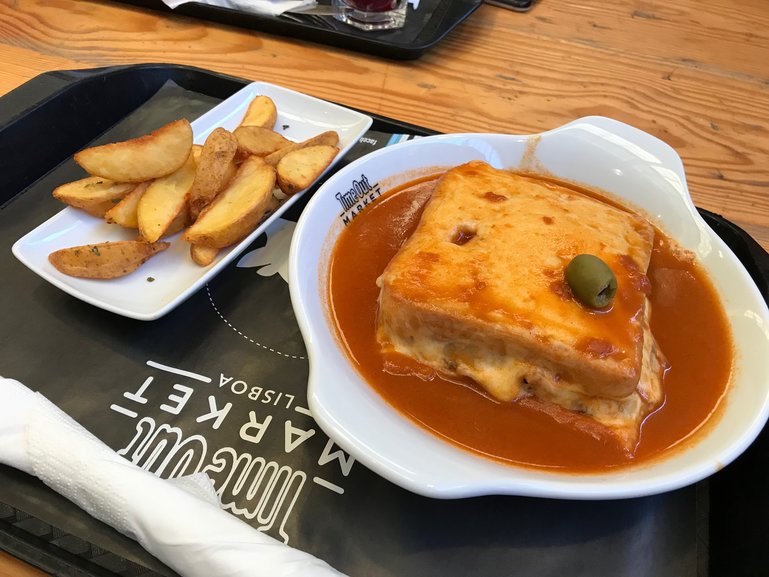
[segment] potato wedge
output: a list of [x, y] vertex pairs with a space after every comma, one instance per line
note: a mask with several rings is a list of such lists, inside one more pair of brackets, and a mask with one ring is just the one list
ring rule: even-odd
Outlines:
[[101, 218], [137, 186], [133, 183], [117, 183], [107, 179], [92, 176], [58, 186], [52, 193], [54, 197], [70, 206], [83, 210], [89, 214]]
[[269, 154], [294, 143], [273, 130], [258, 126], [238, 126], [233, 133], [237, 139], [238, 149], [238, 156], [243, 159], [251, 155], [259, 156], [263, 157]]
[[276, 177], [274, 168], [268, 165], [259, 157], [251, 156], [242, 163], [235, 176], [228, 186], [203, 210], [196, 221], [185, 232], [184, 237], [191, 244], [211, 248], [222, 248], [241, 240], [253, 231], [266, 213], [274, 207], [272, 191]]
[[220, 250], [219, 248], [215, 248], [203, 247], [199, 245], [190, 245], [190, 255], [193, 261], [200, 266], [207, 266], [213, 262]]
[[201, 155], [203, 146], [198, 144], [193, 144], [192, 149], [192, 153], [196, 163], [199, 161], [200, 155]]
[[129, 241], [108, 242], [65, 248], [51, 253], [48, 258], [50, 263], [59, 271], [70, 276], [95, 279], [111, 279], [127, 275], [135, 270], [154, 255], [165, 250], [171, 245], [167, 242], [149, 243], [139, 240], [127, 240]]
[[210, 133], [203, 146], [197, 166], [193, 183], [189, 195], [189, 206], [192, 219], [196, 219], [202, 209], [212, 201], [215, 196], [219, 193], [234, 175], [237, 170], [234, 158], [238, 148], [238, 142], [234, 134], [220, 127]]
[[192, 222], [188, 206], [185, 204], [181, 210], [170, 224], [163, 235], [165, 237], [178, 233], [188, 226]]
[[245, 114], [240, 124], [242, 126], [258, 126], [272, 129], [277, 119], [277, 109], [273, 100], [267, 96], [261, 95], [254, 98], [249, 105]]
[[331, 163], [339, 152], [338, 147], [326, 145], [311, 146], [292, 151], [284, 156], [276, 166], [277, 178], [277, 183], [282, 192], [290, 196], [310, 186]]
[[277, 150], [263, 158], [267, 163], [273, 166], [277, 165], [281, 158], [290, 152], [303, 148], [311, 146], [322, 145], [337, 146], [339, 142], [339, 135], [334, 131], [326, 131], [301, 142], [295, 143], [283, 148]]
[[185, 162], [190, 154], [193, 141], [193, 133], [189, 122], [185, 118], [170, 123], [147, 135], [121, 142], [102, 145], [85, 149], [75, 154], [73, 159], [91, 175], [110, 179], [117, 182], [140, 182], [166, 176], [178, 170]]
[[170, 225], [187, 206], [188, 195], [194, 180], [196, 167], [193, 154], [189, 152], [187, 160], [176, 172], [153, 181], [140, 199], [137, 209], [138, 228], [141, 236], [144, 240], [151, 243], [156, 241], [168, 233]]
[[138, 221], [137, 212], [139, 201], [142, 196], [151, 183], [151, 181], [139, 184], [104, 214], [105, 221], [111, 224], [116, 224], [128, 228], [138, 229]]

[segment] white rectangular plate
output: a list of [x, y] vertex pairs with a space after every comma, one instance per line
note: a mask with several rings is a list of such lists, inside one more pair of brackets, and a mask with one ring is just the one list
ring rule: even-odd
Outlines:
[[[108, 241], [126, 240], [136, 237], [136, 231], [108, 224], [79, 210], [67, 207], [17, 241], [12, 248], [13, 254], [26, 266], [46, 280], [74, 297], [114, 313], [140, 320], [153, 320], [165, 315], [204, 285], [259, 236], [266, 227], [306, 193], [302, 192], [289, 198], [250, 235], [238, 244], [220, 252], [215, 262], [205, 268], [193, 263], [189, 255], [189, 245], [177, 234], [167, 239], [172, 243], [169, 249], [153, 257], [136, 271], [122, 278], [107, 280], [80, 279], [65, 275], [54, 268], [48, 261], [48, 254], [61, 248]], [[279, 111], [275, 129], [291, 140], [300, 141], [327, 130], [335, 130], [340, 136], [340, 152], [328, 170], [352, 147], [371, 125], [370, 117], [328, 102], [267, 83], [255, 82], [245, 87], [192, 123], [196, 143], [201, 144], [217, 125], [232, 130], [238, 125], [252, 99], [259, 95], [270, 96]]]

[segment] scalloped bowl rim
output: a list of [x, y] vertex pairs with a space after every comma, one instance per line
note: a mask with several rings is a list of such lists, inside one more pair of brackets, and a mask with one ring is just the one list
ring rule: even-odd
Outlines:
[[[758, 435], [769, 417], [769, 309], [746, 270], [728, 247], [702, 220], [689, 196], [681, 159], [671, 147], [653, 136], [618, 121], [602, 117], [585, 117], [539, 135], [451, 134], [426, 137], [386, 147], [361, 158], [338, 171], [315, 194], [302, 213], [293, 236], [289, 260], [289, 280], [292, 302], [308, 351], [310, 366], [308, 400], [313, 416], [326, 434], [358, 461], [395, 484], [419, 494], [439, 498], [457, 498], [491, 494], [500, 494], [575, 499], [605, 499], [637, 497], [673, 490], [698, 481], [720, 470], [744, 451]], [[483, 159], [500, 168], [532, 169], [608, 191], [639, 209], [682, 246], [696, 253], [720, 295], [734, 336], [735, 366], [728, 392], [714, 422], [665, 456], [645, 463], [597, 473], [579, 474], [530, 468], [501, 463], [461, 449], [418, 426], [387, 404], [352, 366], [333, 327], [326, 299], [325, 286], [328, 258], [336, 236], [342, 228], [338, 193], [349, 190], [363, 174], [371, 184], [402, 175], [404, 182], [439, 165], [448, 166], [475, 158]]]

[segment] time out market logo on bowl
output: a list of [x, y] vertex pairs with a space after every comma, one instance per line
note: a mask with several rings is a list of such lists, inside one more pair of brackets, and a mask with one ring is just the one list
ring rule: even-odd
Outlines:
[[342, 219], [345, 226], [367, 206], [377, 200], [382, 194], [379, 183], [370, 184], [368, 177], [364, 174], [361, 174], [360, 178], [353, 180], [349, 189], [345, 191], [335, 193], [335, 197], [342, 207], [342, 211], [339, 216]]

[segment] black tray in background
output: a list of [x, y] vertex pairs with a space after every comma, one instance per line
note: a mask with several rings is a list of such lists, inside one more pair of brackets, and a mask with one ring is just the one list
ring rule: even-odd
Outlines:
[[409, 4], [406, 22], [403, 28], [396, 30], [365, 32], [338, 21], [331, 16], [320, 16], [296, 14], [286, 14], [278, 16], [260, 15], [194, 2], [181, 5], [173, 10], [160, 0], [117, 0], [124, 3], [160, 11], [188, 16], [234, 26], [256, 30], [329, 45], [388, 58], [402, 60], [416, 59], [439, 42], [481, 5], [482, 0], [420, 0], [419, 7], [416, 11]]
[[[389, 502], [366, 505], [385, 522], [402, 523], [402, 529], [422, 548], [410, 558], [384, 558], [379, 560], [406, 575], [426, 559], [446, 559], [443, 575], [453, 574], [450, 566], [467, 556], [483, 575], [520, 575], [521, 567], [490, 565], [509, 558], [502, 545], [511, 541], [528, 558], [538, 559], [536, 574], [529, 568], [526, 576], [564, 575], [564, 559], [579, 561], [568, 574], [586, 575], [586, 568], [601, 558], [633, 553], [617, 577], [646, 577], [659, 561], [648, 557], [647, 552], [676, 563], [678, 551], [688, 556], [686, 575], [744, 577], [764, 574], [769, 564], [769, 532], [764, 529], [764, 517], [769, 511], [769, 433], [765, 430], [743, 456], [720, 472], [694, 486], [671, 493], [642, 499], [591, 503], [492, 497], [452, 502], [431, 501], [411, 495], [391, 494], [432, 517], [434, 534], [414, 533], [414, 526], [431, 526], [421, 518], [391, 519], [400, 513]], [[0, 158], [6, 159], [0, 177], [3, 207], [10, 206], [15, 197], [70, 157], [73, 151], [94, 140], [148, 100], [169, 80], [214, 101], [228, 97], [248, 81], [185, 66], [143, 65], [99, 70], [50, 72], [36, 78], [0, 99]], [[0, 547], [54, 574], [96, 577], [174, 575], [135, 543], [93, 519], [35, 479], [6, 467], [0, 469]], [[769, 256], [754, 240], [730, 221], [703, 210], [702, 215], [745, 264], [765, 298], [769, 298]], [[74, 303], [83, 316], [81, 330], [102, 332], [105, 338], [122, 331], [138, 340], [147, 331], [177, 330], [182, 311], [150, 324], [132, 322]], [[371, 130], [387, 133], [428, 134], [424, 129], [377, 116]], [[29, 142], [30, 135], [61, 133], [67, 138], [41, 139], [33, 157], [22, 143]], [[9, 361], [15, 343], [7, 337], [0, 358]], [[483, 522], [483, 527], [454, 530], [468, 518]], [[382, 480], [363, 474], [366, 489], [378, 487]], [[506, 540], [499, 535], [519, 533], [525, 525], [528, 535]], [[70, 299], [51, 289], [50, 294], [62, 299], [58, 304], [70, 307]], [[362, 577], [370, 572], [358, 565], [350, 575]], [[51, 516], [47, 521], [35, 517], [37, 510]], [[575, 524], [587, 532], [582, 536], [574, 535]], [[634, 550], [632, 534], [643, 537]], [[84, 109], [89, 111], [89, 122], [81, 122]], [[680, 532], [695, 530], [697, 535], [680, 536]], [[366, 533], [370, 528], [354, 528], [353, 533]], [[50, 292], [42, 280], [40, 290]], [[660, 544], [660, 535], [670, 541]], [[335, 566], [338, 559], [326, 558]]]

